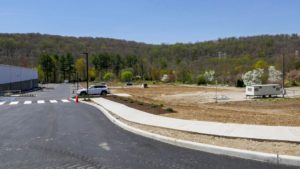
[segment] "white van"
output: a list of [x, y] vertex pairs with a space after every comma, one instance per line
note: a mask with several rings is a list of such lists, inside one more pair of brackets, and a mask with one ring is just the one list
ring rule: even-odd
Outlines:
[[269, 97], [276, 96], [282, 94], [281, 91], [281, 85], [277, 84], [267, 84], [263, 85], [258, 85], [246, 86], [246, 97], [251, 96], [260, 96], [264, 97], [269, 96]]

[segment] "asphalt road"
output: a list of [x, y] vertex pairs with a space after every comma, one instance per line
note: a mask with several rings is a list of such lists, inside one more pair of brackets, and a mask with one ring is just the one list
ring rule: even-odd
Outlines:
[[[297, 167], [280, 166], [272, 164], [217, 155], [181, 148], [163, 143], [139, 136], [123, 130], [113, 124], [96, 108], [81, 103], [77, 104], [72, 101], [68, 102], [62, 102], [61, 99], [68, 99], [71, 95], [70, 85], [50, 85], [49, 89], [42, 91], [33, 92], [38, 96], [32, 97], [0, 98], [0, 100], [8, 101], [0, 106], [0, 169], [69, 169], [73, 168], [80, 169], [92, 169], [96, 168], [119, 169], [242, 169], [272, 169], [295, 168]], [[18, 104], [10, 105], [11, 100], [19, 103]], [[24, 104], [24, 101], [33, 101], [29, 104]], [[58, 102], [52, 103], [48, 100], [55, 100]], [[44, 100], [44, 102], [37, 103], [40, 100]]]

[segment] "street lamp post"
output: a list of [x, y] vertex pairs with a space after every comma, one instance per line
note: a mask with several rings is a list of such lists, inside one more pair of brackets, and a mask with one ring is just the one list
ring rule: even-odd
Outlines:
[[285, 83], [284, 85], [285, 77], [285, 57], [283, 53], [282, 58], [282, 95], [284, 99], [285, 95]]
[[87, 79], [86, 83], [87, 87], [87, 96], [88, 94], [89, 80], [88, 69], [89, 71], [89, 66], [88, 62], [89, 64], [88, 58], [88, 54], [89, 56], [88, 52], [83, 52], [85, 53], [81, 53], [86, 56], [86, 75]]

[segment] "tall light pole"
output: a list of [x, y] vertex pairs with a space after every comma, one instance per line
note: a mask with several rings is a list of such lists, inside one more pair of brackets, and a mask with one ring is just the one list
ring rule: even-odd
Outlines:
[[282, 95], [284, 99], [285, 95], [285, 89], [284, 85], [286, 84], [284, 84], [285, 78], [285, 57], [283, 53], [282, 58]]
[[88, 57], [88, 52], [83, 52], [85, 53], [81, 53], [86, 56], [86, 75], [87, 79], [86, 83], [87, 87], [87, 96], [88, 94], [89, 80], [88, 69], [89, 71], [89, 66], [88, 62], [89, 64]]

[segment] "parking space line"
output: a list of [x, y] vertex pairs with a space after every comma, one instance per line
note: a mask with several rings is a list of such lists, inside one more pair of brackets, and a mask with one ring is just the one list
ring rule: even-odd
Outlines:
[[12, 101], [12, 103], [11, 101], [9, 105], [16, 105], [20, 102], [18, 101]]
[[65, 103], [71, 102], [68, 100], [64, 99], [60, 100]]
[[57, 103], [57, 100], [50, 100], [50, 103]]
[[46, 102], [43, 100], [38, 100], [37, 103], [40, 104], [44, 104]]
[[25, 105], [32, 104], [32, 101], [25, 101], [24, 103]]
[[7, 102], [0, 102], [0, 105], [2, 105], [6, 103]]

